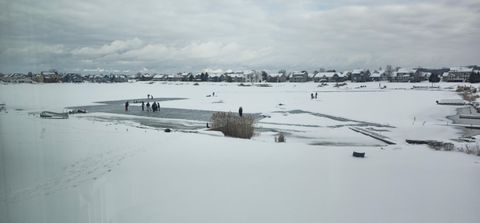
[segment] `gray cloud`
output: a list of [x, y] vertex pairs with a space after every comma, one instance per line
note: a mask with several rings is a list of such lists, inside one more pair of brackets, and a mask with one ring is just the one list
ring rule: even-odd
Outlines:
[[145, 69], [158, 72], [167, 71], [198, 71], [206, 68], [217, 69], [317, 69], [321, 67], [344, 69], [360, 67], [374, 68], [390, 64], [408, 67], [427, 66], [431, 67], [479, 64], [480, 4], [477, 0], [403, 1], [370, 1], [347, 0], [317, 2], [306, 0], [299, 1], [275, 0], [258, 1], [248, 0], [223, 1], [219, 0], [196, 1], [192, 0], [160, 1], [149, 0], [132, 2], [107, 0], [65, 1], [61, 0], [39, 1], [24, 1], [0, 0], [0, 7], [5, 10], [0, 16], [0, 72], [36, 71], [54, 68], [67, 71], [80, 70], [129, 70], [133, 72]]

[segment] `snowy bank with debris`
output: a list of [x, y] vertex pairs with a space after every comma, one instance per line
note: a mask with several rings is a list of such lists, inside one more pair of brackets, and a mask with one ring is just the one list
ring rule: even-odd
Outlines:
[[[0, 222], [302, 222], [479, 222], [480, 218], [477, 204], [480, 200], [480, 157], [457, 152], [436, 151], [421, 145], [409, 145], [404, 142], [406, 138], [449, 140], [461, 136], [461, 130], [444, 124], [450, 121], [445, 116], [455, 114], [455, 107], [436, 105], [435, 100], [458, 97], [455, 92], [448, 90], [431, 91], [409, 90], [412, 85], [384, 83], [389, 87], [380, 91], [374, 82], [359, 90], [351, 83], [339, 89], [326, 87], [317, 88], [315, 84], [272, 84], [271, 88], [241, 87], [222, 83], [201, 85], [166, 83], [127, 83], [123, 84], [80, 84], [10, 85], [0, 86], [0, 103], [5, 103], [7, 111], [0, 113]], [[267, 116], [256, 124], [261, 131], [251, 140], [229, 138], [206, 130], [164, 132], [159, 128], [143, 125], [134, 119], [100, 119], [94, 114], [79, 114], [63, 120], [41, 119], [31, 113], [44, 110], [61, 111], [68, 106], [91, 105], [98, 101], [118, 100], [146, 97], [147, 93], [158, 97], [177, 97], [189, 99], [163, 102], [164, 107], [236, 112], [241, 105], [245, 112], [258, 112]], [[375, 132], [396, 141], [397, 145], [385, 145], [377, 140], [350, 130], [351, 125]], [[287, 143], [274, 143], [273, 136], [278, 131], [287, 132]], [[353, 150], [366, 151], [366, 158], [360, 159], [351, 156]], [[310, 93], [318, 90], [318, 100], [310, 100]], [[207, 98], [213, 91], [216, 96]]]

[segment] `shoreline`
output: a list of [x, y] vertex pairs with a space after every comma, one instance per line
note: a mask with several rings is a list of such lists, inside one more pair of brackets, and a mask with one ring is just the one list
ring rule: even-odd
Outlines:
[[[470, 106], [463, 106], [465, 107], [461, 107], [454, 109], [456, 110], [456, 114], [455, 115], [447, 116], [447, 119], [451, 120], [453, 125], [454, 124], [467, 124], [480, 125], [480, 120], [478, 119], [462, 119], [461, 120], [460, 115], [471, 114], [475, 114], [480, 116], [480, 113], [479, 113], [474, 109]], [[473, 136], [480, 135], [480, 129], [474, 129], [463, 127], [461, 127], [455, 126], [462, 131], [463, 137], [469, 137]]]

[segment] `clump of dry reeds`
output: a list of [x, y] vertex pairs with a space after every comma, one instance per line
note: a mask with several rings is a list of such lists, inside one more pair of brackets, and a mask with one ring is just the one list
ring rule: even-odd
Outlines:
[[469, 92], [464, 92], [460, 93], [460, 94], [464, 100], [467, 100], [465, 101], [471, 102], [476, 101], [476, 99], [480, 97], [480, 96]]
[[477, 144], [467, 144], [456, 148], [457, 151], [475, 155], [480, 156], [480, 144], [476, 143]]
[[212, 128], [220, 131], [226, 136], [249, 139], [254, 135], [254, 126], [255, 118], [253, 115], [245, 114], [240, 117], [238, 114], [230, 112], [216, 112], [211, 116]]

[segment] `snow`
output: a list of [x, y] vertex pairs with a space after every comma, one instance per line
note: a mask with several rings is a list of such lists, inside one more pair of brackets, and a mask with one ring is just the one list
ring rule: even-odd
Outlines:
[[416, 73], [416, 69], [402, 68], [401, 68], [396, 72], [401, 75], [402, 74], [411, 74]]
[[336, 74], [338, 73], [334, 72], [319, 72], [317, 75], [317, 77], [324, 77], [331, 78]]
[[450, 72], [473, 72], [473, 68], [463, 67], [452, 67], [451, 69], [450, 67]]
[[329, 118], [317, 117], [313, 115], [309, 114], [294, 114], [290, 115], [286, 114], [282, 114], [276, 113], [277, 114], [272, 114], [272, 116], [261, 120], [261, 122], [270, 122], [282, 124], [286, 124], [307, 125], [313, 125], [332, 126], [345, 124], [345, 122], [342, 122], [330, 119]]
[[267, 74], [271, 77], [281, 77], [285, 75], [282, 73], [269, 73], [271, 74]]
[[[236, 83], [203, 83], [157, 82], [153, 84], [138, 82], [115, 84], [31, 84], [0, 85], [0, 103], [6, 103], [8, 113], [0, 112], [0, 222], [467, 222], [480, 222], [480, 215], [477, 204], [480, 200], [480, 158], [462, 153], [433, 151], [424, 146], [412, 146], [404, 143], [406, 138], [450, 140], [461, 136], [460, 129], [445, 125], [450, 122], [446, 116], [455, 114], [455, 106], [439, 106], [434, 100], [459, 97], [454, 91], [446, 89], [456, 84], [440, 83], [441, 90], [411, 90], [412, 83], [380, 83], [388, 89], [378, 89], [378, 83], [349, 83], [346, 87], [336, 88], [329, 86], [318, 88], [316, 83], [271, 83], [272, 87], [238, 87]], [[260, 131], [251, 141], [220, 136], [217, 132], [203, 130], [166, 133], [161, 129], [140, 125], [134, 121], [99, 119], [94, 117], [111, 117], [119, 115], [99, 114], [74, 115], [65, 120], [41, 119], [31, 113], [44, 110], [61, 111], [67, 106], [91, 105], [99, 101], [145, 98], [148, 93], [158, 97], [179, 97], [188, 99], [162, 102], [162, 107], [227, 111], [236, 111], [241, 105], [245, 112], [261, 113], [267, 117], [256, 123], [259, 128], [282, 130], [288, 133], [286, 143], [274, 143], [274, 131]], [[380, 125], [371, 128], [385, 130], [377, 132], [398, 143], [388, 146], [379, 141], [352, 131], [347, 127], [357, 125], [363, 128], [366, 122]], [[366, 159], [357, 159], [350, 156], [353, 150], [366, 152]], [[310, 99], [311, 92], [318, 92], [318, 99]], [[213, 91], [216, 96], [207, 98]], [[367, 88], [356, 88], [365, 84]]]

